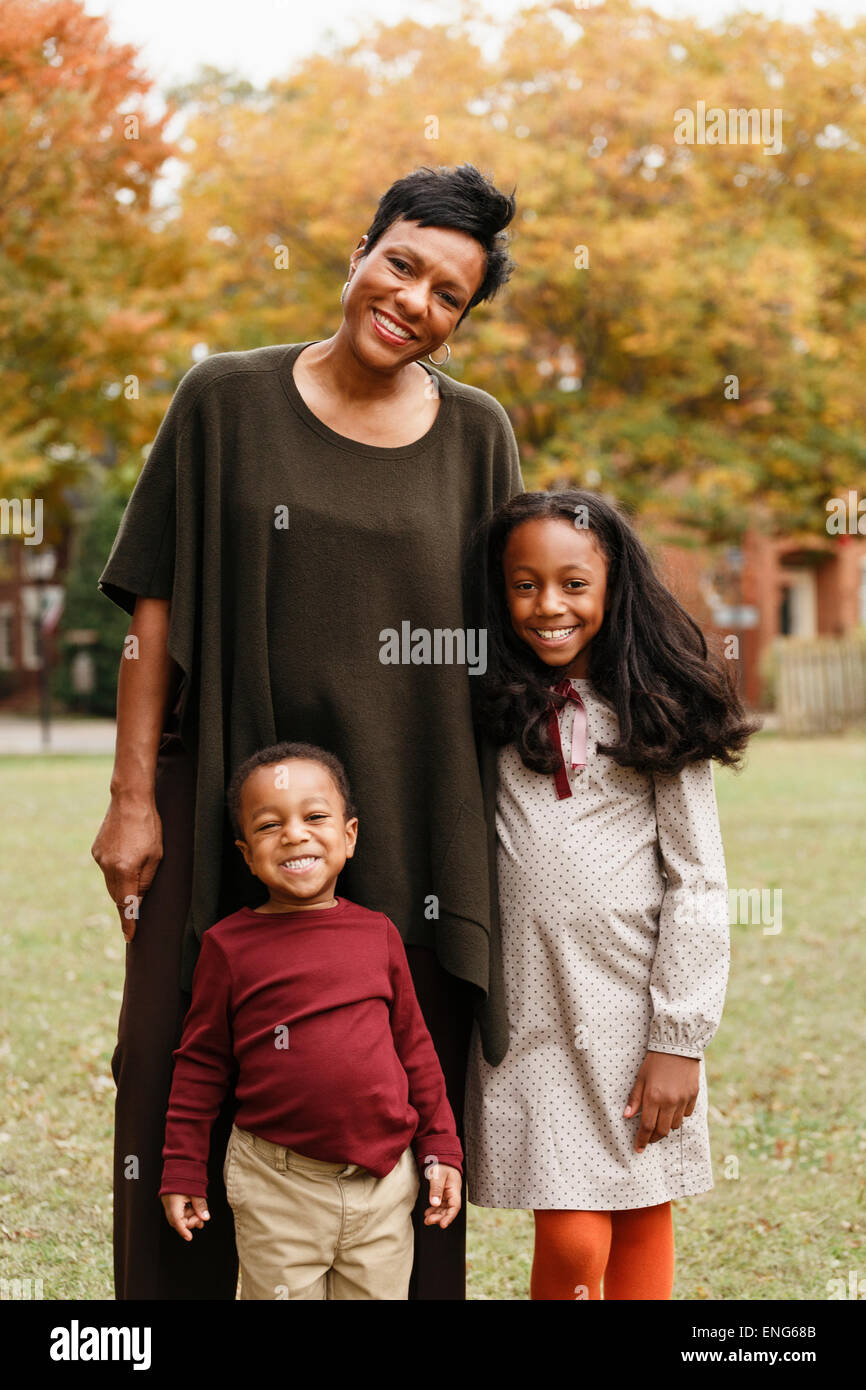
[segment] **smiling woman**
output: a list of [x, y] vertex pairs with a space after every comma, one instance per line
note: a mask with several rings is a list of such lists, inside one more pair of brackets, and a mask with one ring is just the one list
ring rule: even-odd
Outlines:
[[345, 319], [332, 339], [308, 347], [294, 369], [294, 380], [305, 402], [318, 418], [358, 441], [396, 447], [413, 443], [427, 432], [438, 414], [441, 397], [417, 359], [425, 355], [438, 366], [432, 356], [444, 343], [450, 356], [447, 338], [461, 323], [496, 270], [496, 251], [486, 252], [475, 236], [460, 229], [427, 224], [424, 218], [399, 217], [385, 229], [376, 226], [389, 215], [380, 211], [369, 232], [361, 238], [350, 262], [350, 272], [341, 296]]
[[[115, 1144], [115, 1269], [117, 1298], [234, 1298], [237, 1263], [222, 1174], [233, 1096], [213, 1128], [208, 1197], [211, 1220], [189, 1246], [164, 1227], [157, 1197], [171, 1068], [203, 935], [223, 916], [262, 903], [262, 886], [239, 857], [224, 805], [234, 769], [259, 749], [284, 740], [303, 741], [333, 752], [345, 766], [359, 806], [358, 849], [341, 874], [340, 894], [389, 917], [403, 938], [421, 1008], [438, 1053], [455, 1116], [461, 1116], [471, 1018], [478, 1015], [493, 1062], [508, 1046], [498, 962], [493, 819], [496, 759], [474, 736], [467, 666], [446, 662], [382, 664], [380, 634], [385, 629], [475, 631], [482, 600], [464, 574], [464, 543], [480, 519], [523, 488], [514, 430], [496, 397], [426, 365], [479, 302], [492, 298], [513, 270], [505, 232], [516, 204], [470, 164], [453, 169], [417, 169], [388, 189], [350, 258], [341, 322], [331, 338], [218, 354], [192, 366], [179, 385], [139, 478], [100, 580], [101, 591], [133, 616], [131, 630], [142, 635], [139, 661], [119, 663], [117, 746], [109, 810], [92, 848], [129, 939], [126, 984], [112, 1069], [118, 1086]], [[423, 1196], [415, 1215], [416, 1244], [411, 1299], [464, 1298], [465, 1213], [445, 1230], [423, 1225]], [[139, 1181], [125, 1177], [129, 1154], [139, 1156]], [[130, 897], [139, 903], [137, 922], [121, 915]], [[289, 528], [273, 524], [288, 509]]]

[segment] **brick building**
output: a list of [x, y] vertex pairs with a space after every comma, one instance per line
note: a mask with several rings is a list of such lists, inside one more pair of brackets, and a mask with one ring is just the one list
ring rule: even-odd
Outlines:
[[669, 587], [706, 632], [724, 639], [735, 636], [739, 643], [738, 663], [741, 693], [748, 704], [757, 708], [763, 701], [764, 667], [776, 637], [843, 636], [866, 625], [866, 537], [858, 535], [791, 535], [776, 539], [753, 529], [746, 532], [742, 548], [713, 551], [672, 543], [669, 539], [652, 547]]

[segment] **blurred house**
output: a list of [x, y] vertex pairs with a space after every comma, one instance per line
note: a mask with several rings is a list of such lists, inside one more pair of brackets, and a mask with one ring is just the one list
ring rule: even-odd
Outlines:
[[723, 652], [726, 644], [738, 665], [741, 694], [751, 707], [766, 704], [765, 672], [771, 646], [777, 637], [845, 636], [866, 626], [866, 535], [791, 535], [775, 539], [756, 531], [746, 531], [742, 548], [721, 548], [716, 552], [672, 543], [670, 539], [653, 546], [669, 587], [709, 637], [714, 633]]
[[18, 535], [0, 535], [0, 699], [7, 708], [30, 707], [39, 688], [43, 652], [51, 665], [54, 655], [54, 640], [62, 609], [64, 592], [63, 577], [66, 567], [66, 543], [59, 550], [41, 545], [27, 546]]

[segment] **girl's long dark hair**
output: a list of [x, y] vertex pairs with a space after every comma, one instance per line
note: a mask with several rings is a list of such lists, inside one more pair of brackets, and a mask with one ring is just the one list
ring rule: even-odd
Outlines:
[[547, 735], [547, 714], [552, 703], [559, 709], [565, 699], [550, 690], [563, 673], [543, 663], [512, 629], [505, 591], [502, 554], [511, 531], [522, 523], [539, 518], [561, 518], [590, 530], [607, 561], [606, 620], [590, 645], [588, 675], [596, 692], [618, 716], [620, 736], [618, 743], [597, 747], [621, 766], [673, 774], [692, 761], [710, 758], [737, 768], [748, 739], [760, 726], [760, 721], [747, 718], [728, 663], [710, 653], [700, 628], [656, 575], [647, 551], [620, 510], [597, 494], [580, 488], [554, 492], [527, 492], [516, 495], [475, 528], [468, 550], [468, 579], [488, 631], [487, 670], [472, 680], [475, 719], [493, 744], [515, 743], [525, 766], [539, 772], [554, 772], [558, 762]]

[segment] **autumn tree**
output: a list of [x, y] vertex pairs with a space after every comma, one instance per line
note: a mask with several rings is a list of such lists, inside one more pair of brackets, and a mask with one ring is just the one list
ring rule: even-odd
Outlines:
[[[470, 31], [471, 8], [458, 25], [380, 24], [354, 44], [308, 58], [264, 92], [224, 86], [215, 72], [180, 94], [189, 104], [180, 221], [194, 243], [209, 248], [194, 278], [210, 351], [329, 336], [339, 323], [338, 295], [349, 257], [388, 184], [418, 164], [451, 165], [469, 159], [518, 196], [512, 251], [519, 268], [497, 302], [477, 308], [455, 336], [450, 370], [494, 393], [513, 414], [529, 483], [575, 482], [607, 487], [645, 513], [677, 511], [708, 537], [733, 537], [759, 512], [783, 527], [824, 525], [823, 499], [866, 474], [859, 419], [866, 355], [862, 198], [866, 128], [866, 21], [849, 28], [823, 14], [804, 27], [741, 13], [706, 29], [692, 19], [670, 20], [621, 0], [580, 8], [554, 0], [513, 17], [497, 58], [486, 58]], [[682, 143], [676, 112], [707, 107], [780, 112], [779, 151], [764, 143]]]
[[[8, 153], [0, 170], [5, 248], [0, 270], [4, 352], [2, 467], [53, 485], [74, 473], [85, 453], [118, 455], [120, 483], [128, 488], [195, 343], [211, 353], [330, 336], [340, 323], [339, 293], [349, 258], [387, 185], [416, 166], [473, 162], [518, 198], [511, 243], [518, 270], [496, 300], [478, 307], [454, 336], [450, 372], [495, 394], [512, 414], [530, 486], [572, 482], [607, 488], [649, 517], [677, 513], [707, 540], [737, 537], [747, 520], [822, 529], [825, 498], [864, 483], [866, 462], [859, 421], [866, 370], [866, 299], [862, 197], [866, 127], [866, 20], [848, 26], [822, 13], [803, 26], [741, 12], [706, 28], [694, 19], [668, 19], [625, 0], [583, 5], [547, 0], [490, 27], [502, 41], [499, 53], [487, 51], [473, 4], [451, 25], [375, 24], [358, 40], [307, 57], [261, 91], [239, 74], [205, 69], [168, 97], [185, 119], [174, 148], [184, 170], [173, 207], [155, 205], [154, 181], [168, 152], [164, 120], [145, 116], [146, 77], [75, 0], [7, 0], [0, 39], [0, 110]], [[701, 109], [778, 118], [780, 139], [682, 140], [683, 114]], [[274, 6], [274, 43], [292, 14]], [[129, 114], [141, 120], [136, 141], [124, 136]], [[126, 380], [141, 384], [140, 399], [126, 399]]]
[[155, 116], [147, 109], [153, 81], [138, 68], [135, 48], [111, 42], [106, 21], [86, 14], [78, 0], [4, 0], [0, 15], [0, 481], [4, 494], [37, 494], [44, 499], [46, 540], [53, 539], [68, 520], [75, 484], [91, 471], [94, 458], [120, 467], [120, 482], [130, 486], [183, 359], [179, 288], [193, 258], [184, 236], [169, 225], [160, 230], [154, 192], [161, 167], [174, 149], [164, 133], [171, 111]]

